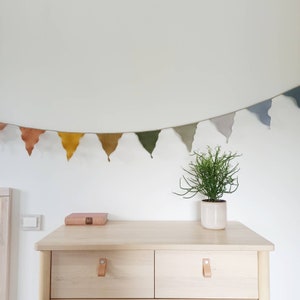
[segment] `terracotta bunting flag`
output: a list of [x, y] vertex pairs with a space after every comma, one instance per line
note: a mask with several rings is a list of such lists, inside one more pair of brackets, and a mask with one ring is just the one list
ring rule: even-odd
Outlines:
[[261, 122], [269, 127], [270, 127], [271, 119], [271, 118], [268, 113], [268, 112], [272, 105], [272, 99], [269, 99], [249, 107], [247, 109], [253, 113], [255, 113]]
[[139, 140], [145, 149], [150, 153], [151, 157], [152, 158], [153, 158], [152, 153], [155, 148], [158, 137], [161, 130], [154, 130], [156, 131], [138, 132], [135, 134], [137, 135]]
[[60, 137], [62, 141], [62, 144], [67, 154], [67, 159], [69, 160], [72, 156], [76, 150], [79, 144], [80, 138], [84, 136], [84, 133], [72, 133], [58, 132], [58, 134]]
[[7, 124], [3, 123], [0, 122], [0, 130], [1, 130], [5, 128]]
[[289, 91], [284, 93], [283, 95], [290, 97], [293, 97], [296, 101], [299, 108], [300, 108], [300, 86], [297, 87]]
[[115, 150], [118, 144], [118, 140], [121, 138], [122, 134], [123, 133], [117, 133], [113, 134], [97, 134], [98, 138], [102, 145], [102, 147], [106, 153], [108, 158], [108, 161], [110, 161], [110, 156]]
[[45, 130], [35, 129], [31, 128], [19, 127], [22, 134], [21, 135], [22, 140], [25, 142], [25, 147], [30, 157], [34, 148], [34, 146], [39, 140], [39, 136], [45, 132]]
[[230, 136], [231, 136], [233, 124], [234, 122], [235, 112], [220, 116], [210, 119], [212, 123], [216, 126], [217, 130], [226, 137], [226, 141], [228, 142]]
[[180, 135], [182, 141], [186, 146], [189, 152], [191, 152], [192, 148], [193, 140], [194, 142], [194, 137], [197, 127], [197, 123], [192, 123], [194, 124], [190, 124], [176, 127], [173, 128], [178, 135]]

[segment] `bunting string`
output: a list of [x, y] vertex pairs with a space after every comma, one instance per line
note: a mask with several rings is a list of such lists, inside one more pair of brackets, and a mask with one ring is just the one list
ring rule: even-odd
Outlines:
[[[82, 133], [57, 132], [58, 136], [60, 137], [62, 146], [65, 149], [68, 162], [72, 157], [80, 143], [80, 139], [86, 134], [82, 132]], [[209, 119], [215, 126], [218, 132], [220, 132], [226, 138], [226, 142], [228, 142], [231, 135], [235, 117], [236, 111]], [[47, 131], [44, 129], [31, 128], [15, 125], [18, 126], [21, 132], [21, 137], [25, 144], [25, 148], [29, 156], [31, 156], [35, 146], [39, 141], [39, 136]], [[255, 115], [260, 122], [270, 128], [271, 126], [271, 116], [269, 115], [269, 111], [272, 105], [272, 99], [268, 99], [254, 105], [244, 108]], [[182, 142], [186, 145], [187, 150], [191, 152], [198, 123], [207, 120], [203, 120], [196, 123], [173, 127], [172, 128], [180, 138]], [[124, 133], [94, 133], [96, 134], [109, 161], [111, 155], [116, 149], [120, 139]], [[151, 158], [153, 158], [153, 152], [160, 135], [161, 129], [156, 130], [140, 132], [135, 132], [141, 145], [149, 153]], [[281, 94], [291, 99], [295, 99], [298, 108], [300, 108], [300, 86], [299, 86]], [[13, 125], [15, 124], [0, 123], [0, 131], [2, 131], [9, 125]]]

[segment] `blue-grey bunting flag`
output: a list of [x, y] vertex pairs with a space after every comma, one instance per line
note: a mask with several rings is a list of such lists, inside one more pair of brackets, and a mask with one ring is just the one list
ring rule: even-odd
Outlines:
[[193, 123], [193, 124], [184, 125], [175, 127], [173, 128], [176, 133], [181, 136], [182, 141], [186, 146], [189, 152], [191, 152], [192, 148], [193, 140], [194, 142], [194, 137], [197, 127], [197, 123]]
[[234, 123], [235, 112], [224, 115], [216, 117], [209, 120], [216, 126], [216, 127], [218, 131], [226, 137], [226, 139], [227, 143], [232, 132], [233, 123]]
[[296, 101], [299, 108], [300, 108], [300, 86], [297, 87], [284, 93], [283, 95], [290, 97], [293, 97]]
[[266, 125], [270, 127], [271, 119], [270, 114], [269, 116], [268, 112], [272, 105], [272, 99], [270, 99], [254, 105], [247, 108], [250, 112], [255, 113], [261, 122]]

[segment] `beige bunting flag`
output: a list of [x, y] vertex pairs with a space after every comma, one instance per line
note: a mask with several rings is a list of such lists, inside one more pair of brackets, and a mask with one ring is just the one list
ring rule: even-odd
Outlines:
[[84, 133], [74, 133], [58, 132], [58, 134], [60, 137], [62, 141], [62, 144], [67, 154], [67, 159], [70, 160], [77, 148], [79, 144], [80, 139], [84, 136]]
[[108, 134], [97, 134], [98, 138], [102, 145], [103, 150], [106, 152], [108, 159], [109, 162], [110, 160], [110, 155], [114, 152], [118, 145], [118, 142], [122, 135], [122, 133], [116, 133], [112, 134], [106, 133]]
[[234, 112], [232, 113], [231, 113], [220, 116], [210, 119], [210, 121], [214, 124], [218, 131], [226, 137], [226, 142], [228, 142], [230, 137], [232, 133], [232, 129], [234, 122], [235, 112]]
[[22, 140], [25, 142], [25, 147], [30, 157], [30, 155], [31, 155], [35, 145], [39, 140], [40, 135], [44, 133], [46, 131], [44, 130], [36, 129], [23, 127], [19, 127], [22, 134], [21, 135]]
[[182, 141], [186, 146], [189, 152], [191, 152], [192, 148], [193, 140], [194, 142], [194, 137], [197, 127], [197, 123], [192, 123], [194, 124], [190, 124], [176, 127], [173, 128], [178, 135], [180, 135]]

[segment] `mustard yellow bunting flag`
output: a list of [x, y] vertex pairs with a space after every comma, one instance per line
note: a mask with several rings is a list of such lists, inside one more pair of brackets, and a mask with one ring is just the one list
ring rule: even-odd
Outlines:
[[136, 135], [137, 135], [139, 140], [145, 149], [150, 153], [152, 159], [152, 153], [156, 145], [156, 143], [158, 139], [159, 134], [161, 130], [157, 130], [155, 131], [141, 132], [137, 132]]
[[0, 130], [1, 130], [5, 128], [7, 124], [3, 123], [0, 122]]
[[25, 142], [25, 147], [30, 157], [34, 148], [34, 146], [39, 140], [39, 136], [45, 132], [45, 130], [35, 129], [31, 128], [19, 127], [22, 134], [21, 135], [22, 140]]
[[97, 134], [98, 138], [102, 145], [102, 147], [106, 153], [108, 158], [108, 161], [110, 161], [110, 156], [115, 150], [118, 144], [118, 140], [121, 138], [122, 134], [123, 133], [108, 134], [108, 133], [106, 134]]
[[80, 138], [84, 136], [84, 133], [74, 133], [58, 132], [58, 134], [60, 137], [62, 141], [62, 144], [67, 153], [67, 159], [69, 160], [73, 155], [77, 148], [79, 144]]

